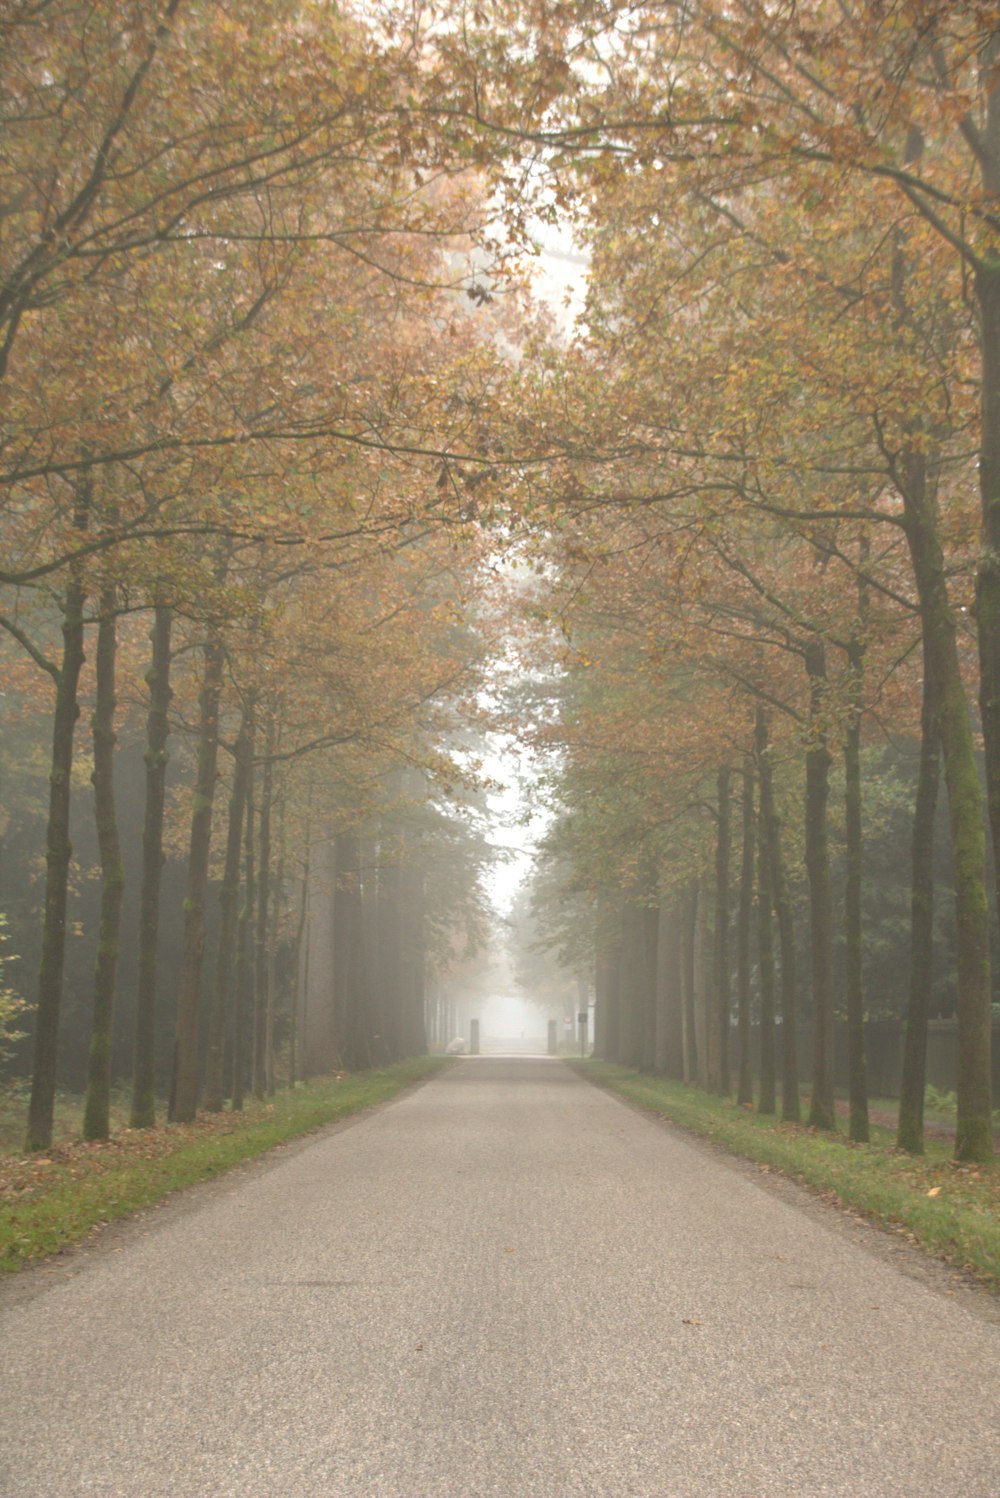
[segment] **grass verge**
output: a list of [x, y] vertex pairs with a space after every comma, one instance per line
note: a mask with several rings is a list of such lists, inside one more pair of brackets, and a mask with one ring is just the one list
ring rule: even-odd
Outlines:
[[934, 1255], [969, 1272], [994, 1292], [1000, 1291], [1000, 1169], [995, 1165], [962, 1165], [951, 1159], [949, 1144], [928, 1139], [926, 1156], [914, 1157], [895, 1149], [893, 1132], [873, 1127], [871, 1144], [853, 1144], [842, 1133], [828, 1134], [781, 1122], [683, 1084], [651, 1078], [629, 1068], [596, 1061], [575, 1063], [581, 1075], [646, 1109], [755, 1162], [764, 1170], [779, 1170], [844, 1207], [897, 1232]]
[[86, 1237], [97, 1226], [150, 1205], [173, 1191], [213, 1177], [284, 1142], [388, 1099], [448, 1063], [444, 1057], [427, 1055], [383, 1069], [322, 1079], [280, 1093], [266, 1102], [250, 1102], [242, 1113], [201, 1114], [191, 1125], [163, 1125], [151, 1130], [117, 1129], [107, 1142], [87, 1144], [78, 1139], [57, 1145], [41, 1157], [0, 1156], [0, 1272], [15, 1271]]

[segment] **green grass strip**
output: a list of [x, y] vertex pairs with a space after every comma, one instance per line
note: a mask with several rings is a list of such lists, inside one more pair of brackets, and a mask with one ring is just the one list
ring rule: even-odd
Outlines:
[[448, 1063], [446, 1058], [428, 1055], [382, 1069], [320, 1080], [279, 1093], [265, 1104], [248, 1104], [243, 1114], [200, 1115], [194, 1126], [166, 1125], [150, 1131], [123, 1131], [105, 1145], [58, 1147], [43, 1161], [0, 1161], [0, 1183], [8, 1186], [0, 1199], [0, 1271], [12, 1272], [84, 1239], [96, 1226], [149, 1206], [174, 1191], [218, 1175], [289, 1140], [386, 1100]]
[[576, 1063], [576, 1069], [590, 1080], [740, 1156], [785, 1173], [825, 1196], [881, 1225], [903, 1233], [913, 1243], [956, 1266], [969, 1270], [993, 1291], [1000, 1291], [1000, 1172], [995, 1165], [958, 1165], [951, 1157], [948, 1145], [928, 1140], [924, 1157], [913, 1157], [895, 1149], [893, 1136], [889, 1130], [874, 1129], [871, 1144], [852, 1144], [843, 1133], [826, 1134], [764, 1116], [696, 1088], [645, 1076], [632, 1069], [596, 1061]]

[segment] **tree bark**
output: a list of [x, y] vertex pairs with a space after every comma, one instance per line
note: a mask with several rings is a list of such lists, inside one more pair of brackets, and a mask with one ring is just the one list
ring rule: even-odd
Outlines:
[[146, 776], [139, 925], [135, 1047], [131, 1113], [131, 1127], [140, 1129], [155, 1126], [155, 1030], [160, 892], [164, 861], [163, 838], [169, 723], [172, 610], [162, 602], [155, 605], [152, 635], [152, 658], [146, 681], [149, 691], [145, 758]]
[[233, 1111], [242, 1111], [247, 1079], [247, 1021], [252, 1018], [255, 1010], [254, 989], [254, 966], [251, 949], [256, 893], [255, 842], [254, 835], [254, 792], [253, 729], [252, 725], [248, 760], [245, 821], [243, 898], [237, 923], [232, 1106]]
[[[967, 698], [958, 654], [955, 618], [948, 595], [946, 573], [936, 521], [936, 507], [924, 452], [914, 448], [900, 459], [898, 482], [904, 503], [904, 524], [920, 600], [921, 621], [938, 704], [938, 728], [947, 790], [955, 893], [958, 1038], [958, 1111], [955, 1154], [959, 1160], [985, 1161], [993, 1158], [991, 1106], [991, 995], [982, 793], [976, 764]], [[981, 665], [989, 679], [989, 659]]]
[[220, 705], [224, 657], [222, 642], [214, 632], [204, 647], [204, 677], [200, 695], [197, 768], [191, 823], [184, 915], [181, 974], [178, 999], [173, 1080], [168, 1118], [175, 1122], [190, 1122], [196, 1117], [198, 1098], [199, 1024], [205, 932], [205, 904], [209, 870], [213, 804], [217, 774]]
[[755, 722], [755, 750], [760, 784], [758, 853], [758, 915], [757, 927], [760, 1001], [760, 1066], [758, 1112], [772, 1116], [776, 1110], [775, 972], [773, 942], [773, 898], [769, 819], [773, 816], [772, 774], [768, 748], [768, 719], [762, 707], [757, 707]]
[[620, 933], [620, 926], [608, 910], [606, 898], [600, 898], [597, 916], [597, 935], [595, 965], [595, 987], [596, 999], [595, 1022], [595, 1055], [604, 1061], [617, 1062], [619, 1043], [619, 997], [620, 947], [611, 934], [611, 926]]
[[654, 1055], [654, 1071], [657, 1076], [677, 1078], [682, 1074], [680, 1063], [680, 952], [678, 911], [675, 903], [668, 903], [663, 893], [657, 913], [656, 949], [656, 1001]]
[[268, 984], [267, 944], [270, 889], [271, 819], [273, 788], [273, 762], [271, 756], [274, 735], [268, 730], [267, 747], [262, 771], [259, 813], [259, 856], [257, 878], [256, 917], [254, 931], [254, 1005], [253, 1094], [260, 1101], [268, 1092], [268, 1060], [270, 1044], [271, 1001]]
[[96, 697], [92, 723], [94, 754], [93, 784], [95, 791], [95, 812], [102, 885], [88, 1078], [82, 1133], [86, 1140], [108, 1139], [110, 1131], [110, 1108], [113, 1020], [125, 879], [116, 818], [114, 780], [117, 625], [117, 589], [112, 582], [102, 589], [96, 658]]
[[924, 1153], [924, 1108], [928, 1022], [931, 1004], [933, 967], [934, 833], [940, 774], [940, 749], [937, 727], [937, 695], [925, 636], [923, 643], [923, 677], [920, 754], [912, 840], [911, 924], [909, 991], [898, 1118], [897, 1147], [917, 1155]]
[[700, 926], [698, 915], [700, 897], [699, 882], [692, 879], [685, 896], [683, 918], [682, 1007], [683, 1035], [683, 1080], [689, 1084], [697, 1081], [698, 1071], [696, 981], [697, 967], [697, 945]]
[[846, 872], [844, 918], [846, 971], [845, 992], [849, 1083], [849, 1138], [856, 1142], [869, 1142], [868, 1095], [864, 1027], [863, 975], [861, 730], [863, 706], [864, 645], [862, 633], [866, 604], [864, 581], [859, 579], [859, 627], [851, 640], [849, 654], [850, 702], [844, 742]]
[[[71, 574], [63, 603], [63, 646], [60, 668], [54, 672], [56, 691], [49, 784], [49, 803], [46, 842], [46, 886], [37, 1002], [33, 1070], [27, 1126], [26, 1149], [31, 1152], [48, 1148], [51, 1144], [54, 1112], [57, 1052], [63, 980], [69, 868], [73, 851], [69, 835], [75, 724], [79, 716], [78, 687], [84, 659], [84, 581], [78, 567]], [[77, 497], [76, 525], [82, 531], [88, 525], [91, 496], [89, 481], [85, 481]]]
[[243, 824], [247, 797], [250, 757], [252, 753], [252, 700], [244, 702], [233, 758], [233, 778], [228, 811], [227, 838], [223, 877], [220, 889], [220, 922], [213, 991], [210, 1011], [203, 1097], [206, 1111], [217, 1112], [223, 1109], [225, 1036], [229, 1013], [232, 979], [235, 966]]
[[819, 638], [809, 641], [805, 650], [805, 662], [810, 684], [810, 717], [806, 764], [806, 804], [805, 847], [810, 896], [810, 936], [813, 1020], [813, 1064], [809, 1125], [832, 1132], [836, 1127], [834, 1092], [834, 1018], [832, 952], [832, 916], [827, 819], [831, 759], [827, 744], [826, 716], [828, 701], [825, 644]]
[[360, 840], [358, 834], [352, 830], [344, 830], [335, 835], [334, 946], [334, 978], [337, 1034], [340, 1038], [341, 1064], [349, 1071], [363, 1070], [372, 1064], [368, 1023], [368, 985], [364, 959]]
[[751, 1047], [751, 928], [755, 859], [755, 826], [754, 775], [752, 762], [748, 759], [744, 764], [742, 774], [742, 824], [743, 830], [741, 875], [737, 935], [737, 990], [738, 1012], [738, 1080], [737, 1103], [744, 1106], [753, 1106], [753, 1081]]
[[715, 906], [712, 1008], [709, 1036], [709, 1088], [723, 1095], [728, 1095], [730, 1088], [729, 1057], [730, 985], [729, 960], [729, 873], [731, 849], [731, 821], [730, 770], [727, 766], [717, 773], [717, 833], [715, 863]]

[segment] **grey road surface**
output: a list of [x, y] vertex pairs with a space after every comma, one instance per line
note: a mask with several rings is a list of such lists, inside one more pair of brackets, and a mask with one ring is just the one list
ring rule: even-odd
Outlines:
[[0, 1294], [0, 1492], [4, 1498], [334, 1498], [619, 1495], [635, 1498], [865, 1498], [996, 1498], [1000, 1491], [1000, 1327], [991, 1301], [962, 1291], [945, 1271], [920, 1274], [905, 1247], [894, 1253], [883, 1236], [633, 1111], [552, 1060], [463, 1058], [444, 1075], [386, 1107], [153, 1212], [55, 1270], [34, 1272]]

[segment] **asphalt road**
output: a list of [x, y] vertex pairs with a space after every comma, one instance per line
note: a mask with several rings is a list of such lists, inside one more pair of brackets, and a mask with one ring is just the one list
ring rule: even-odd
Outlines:
[[0, 1293], [0, 1492], [4, 1498], [341, 1498], [607, 1495], [616, 1498], [820, 1498], [996, 1498], [1000, 1491], [1000, 1326], [993, 1301], [960, 1289], [946, 1271], [920, 1270], [909, 1249], [646, 1118], [546, 1059], [470, 1058], [389, 1106], [166, 1205], [50, 1270], [35, 1270]]

